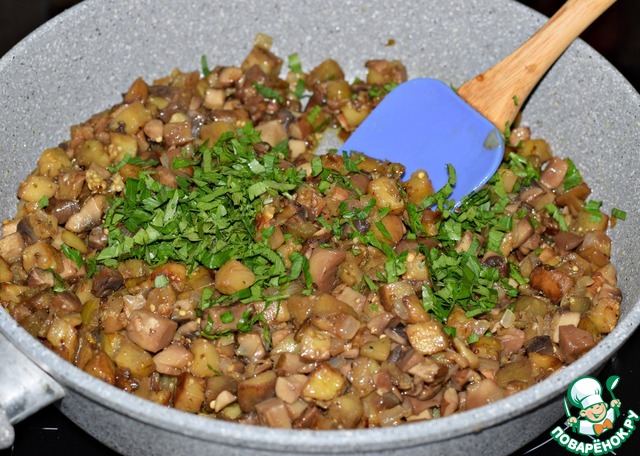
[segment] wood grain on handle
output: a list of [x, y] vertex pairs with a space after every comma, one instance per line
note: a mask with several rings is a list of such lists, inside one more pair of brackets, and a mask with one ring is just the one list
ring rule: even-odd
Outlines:
[[458, 94], [477, 110], [491, 121], [501, 131], [513, 122], [522, 105], [538, 82], [566, 49], [588, 26], [617, 0], [568, 0], [539, 31], [511, 54], [488, 70], [463, 84], [458, 90]]

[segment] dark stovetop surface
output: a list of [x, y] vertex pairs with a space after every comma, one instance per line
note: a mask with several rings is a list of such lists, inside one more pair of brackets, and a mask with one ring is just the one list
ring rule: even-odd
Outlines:
[[[16, 425], [16, 442], [10, 450], [0, 451], [0, 456], [29, 456], [45, 454], [52, 456], [60, 455], [89, 454], [93, 456], [113, 456], [117, 454], [85, 433], [52, 405]], [[640, 3], [635, 0], [619, 0], [583, 37], [618, 68], [636, 87], [640, 89], [640, 27], [630, 25], [633, 18], [639, 17]], [[0, 56], [7, 51], [24, 36], [48, 19], [66, 8], [75, 4], [78, 0], [0, 0]], [[640, 370], [636, 355], [640, 350], [640, 332], [636, 332], [619, 352], [606, 365], [599, 377], [603, 386], [610, 375], [620, 375], [620, 382], [615, 394], [622, 402], [623, 413], [630, 409], [640, 413]], [[549, 430], [515, 454], [533, 456], [566, 456], [569, 452], [550, 439], [550, 430], [563, 423], [564, 418], [557, 423], [549, 423]], [[521, 2], [533, 7], [550, 16], [565, 0], [520, 0]], [[640, 451], [640, 435], [633, 436], [611, 455], [637, 455]]]

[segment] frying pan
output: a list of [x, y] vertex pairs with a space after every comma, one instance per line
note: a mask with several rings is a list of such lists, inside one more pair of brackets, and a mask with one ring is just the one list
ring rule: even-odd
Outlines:
[[[543, 17], [522, 6], [505, 0], [410, 0], [395, 8], [385, 1], [303, 0], [269, 0], [231, 3], [218, 0], [88, 0], [41, 27], [0, 60], [0, 157], [0, 218], [9, 218], [15, 210], [17, 184], [33, 169], [41, 151], [68, 138], [68, 127], [113, 104], [138, 75], [148, 80], [167, 74], [174, 66], [186, 70], [198, 69], [201, 55], [206, 54], [210, 63], [237, 64], [247, 54], [257, 31], [274, 37], [274, 51], [282, 57], [296, 51], [308, 70], [330, 55], [340, 62], [350, 78], [364, 75], [363, 61], [372, 58], [398, 58], [405, 63], [411, 77], [426, 76], [438, 78], [455, 86], [499, 60], [543, 23]], [[593, 198], [627, 211], [627, 222], [620, 222], [612, 232], [615, 262], [624, 299], [619, 326], [587, 355], [545, 381], [497, 403], [445, 418], [391, 428], [350, 431], [289, 431], [245, 426], [191, 415], [144, 401], [90, 377], [56, 356], [20, 328], [5, 312], [0, 312], [0, 351], [0, 402], [13, 416], [53, 400], [71, 420], [114, 450], [127, 454], [353, 454], [374, 453], [397, 454], [509, 454], [535, 437], [563, 414], [561, 395], [576, 377], [593, 373], [607, 361], [640, 323], [640, 289], [637, 241], [640, 235], [638, 199], [633, 197], [640, 163], [640, 95], [600, 56], [581, 41], [574, 43], [539, 85], [522, 112], [535, 135], [549, 140], [556, 154], [571, 156], [593, 189]]]

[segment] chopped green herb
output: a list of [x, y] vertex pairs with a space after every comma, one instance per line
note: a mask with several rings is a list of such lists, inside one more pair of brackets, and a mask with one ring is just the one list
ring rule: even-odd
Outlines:
[[156, 276], [154, 280], [154, 285], [156, 288], [160, 288], [165, 286], [169, 284], [169, 280], [165, 275], [161, 274], [157, 276]]
[[40, 199], [37, 204], [40, 209], [42, 209], [48, 206], [49, 202], [49, 200], [47, 196], [45, 195], [43, 195]]
[[268, 99], [274, 99], [280, 103], [284, 103], [284, 100], [281, 94], [273, 88], [254, 82], [253, 85], [262, 96]]
[[565, 218], [561, 213], [559, 208], [554, 204], [550, 203], [545, 206], [545, 208], [556, 222], [557, 222], [561, 230], [566, 232], [568, 229]]
[[454, 327], [447, 326], [443, 326], [443, 330], [445, 333], [446, 334], [452, 338], [455, 338], [457, 334], [456, 328]]
[[234, 317], [231, 311], [226, 311], [220, 315], [220, 321], [224, 324], [228, 324], [233, 322], [234, 321]]
[[602, 206], [602, 202], [591, 200], [584, 205], [584, 211], [590, 214], [589, 220], [592, 222], [598, 222], [602, 220], [602, 214], [599, 208]]
[[319, 114], [321, 113], [322, 109], [320, 105], [314, 105], [309, 112], [307, 116], [307, 120], [312, 124], [315, 123], [318, 118]]
[[478, 334], [474, 333], [472, 333], [467, 339], [467, 343], [470, 345], [475, 343], [478, 342], [479, 338]]
[[[254, 222], [263, 209], [264, 201], [279, 195], [286, 197], [304, 181], [304, 171], [292, 168], [282, 169], [275, 165], [279, 159], [275, 149], [258, 157], [252, 146], [260, 141], [259, 133], [248, 123], [242, 131], [222, 135], [213, 146], [202, 145], [188, 159], [193, 169], [193, 177], [184, 177], [178, 188], [171, 188], [156, 181], [144, 170], [138, 178], [127, 178], [122, 197], [114, 198], [105, 218], [105, 228], [109, 231], [108, 246], [97, 255], [97, 260], [106, 265], [113, 265], [130, 258], [142, 259], [154, 267], [171, 260], [185, 264], [191, 270], [200, 265], [213, 269], [218, 268], [231, 259], [239, 259], [256, 274], [256, 283], [251, 290], [232, 296], [224, 296], [215, 302], [228, 302], [239, 299], [262, 300], [262, 290], [272, 287], [282, 288], [291, 280], [283, 259], [264, 242], [256, 242], [256, 228]], [[214, 303], [203, 298], [202, 309]]]
[[113, 166], [108, 167], [107, 170], [112, 173], [118, 172], [123, 166], [128, 164], [133, 165], [139, 165], [143, 167], [150, 167], [158, 165], [158, 161], [154, 160], [144, 160], [138, 157], [133, 157], [127, 153], [121, 161], [117, 164]]
[[293, 73], [297, 74], [301, 74], [302, 72], [302, 68], [298, 53], [293, 53], [288, 56], [288, 67]]
[[626, 219], [627, 214], [625, 211], [615, 208], [613, 208], [611, 212], [611, 215], [617, 219], [625, 221]]
[[582, 177], [579, 171], [572, 160], [568, 158], [565, 158], [568, 164], [568, 168], [564, 180], [564, 190], [566, 191], [579, 185], [583, 182]]
[[201, 58], [201, 63], [202, 73], [204, 77], [207, 77], [211, 72], [209, 68], [206, 55], [202, 55]]
[[75, 263], [79, 270], [83, 265], [83, 261], [82, 254], [77, 250], [63, 243], [61, 246], [61, 250], [66, 257], [75, 262]]

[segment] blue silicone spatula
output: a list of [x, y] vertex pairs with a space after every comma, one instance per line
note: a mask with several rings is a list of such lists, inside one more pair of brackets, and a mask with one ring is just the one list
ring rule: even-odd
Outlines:
[[441, 188], [448, 180], [447, 164], [452, 164], [456, 172], [456, 184], [451, 198], [458, 202], [484, 185], [498, 169], [504, 153], [503, 131], [512, 124], [522, 105], [538, 82], [569, 45], [616, 0], [568, 0], [551, 19], [517, 50], [488, 70], [463, 84], [456, 92], [439, 80], [426, 78], [414, 79], [400, 85], [390, 92], [339, 149], [348, 152], [357, 151], [376, 158], [401, 163], [406, 166], [405, 179], [418, 169], [426, 170], [435, 189]]

